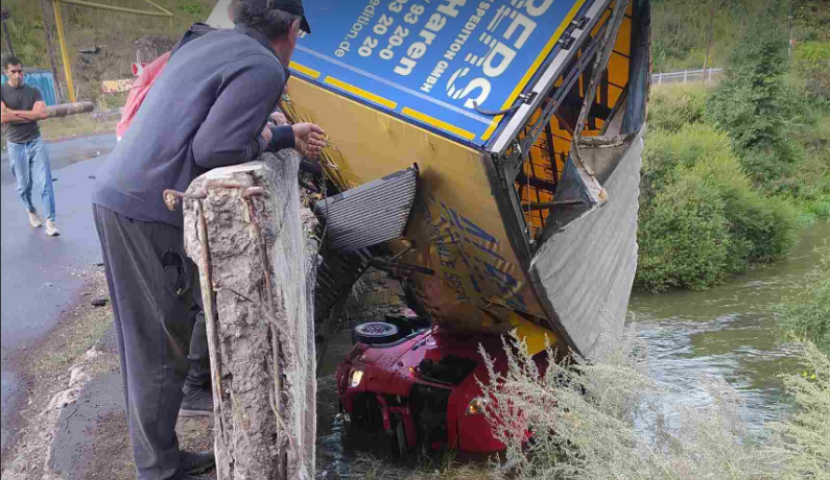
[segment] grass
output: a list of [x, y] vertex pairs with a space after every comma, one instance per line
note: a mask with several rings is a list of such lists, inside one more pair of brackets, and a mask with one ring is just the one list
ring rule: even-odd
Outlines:
[[108, 291], [102, 271], [93, 271], [90, 286], [84, 296], [84, 303], [71, 312], [66, 314], [72, 318], [72, 327], [61, 331], [58, 338], [51, 339], [50, 351], [36, 368], [42, 372], [52, 372], [64, 370], [82, 359], [84, 355], [102, 339], [114, 320], [110, 306], [100, 307], [90, 307], [89, 302], [95, 298], [108, 298]]
[[115, 134], [115, 128], [119, 118], [113, 117], [102, 119], [97, 119], [85, 114], [58, 119], [51, 119], [41, 123], [41, 131], [43, 136], [46, 141], [54, 141], [99, 134]]
[[826, 243], [821, 249], [822, 257], [822, 263], [812, 288], [787, 301], [777, 308], [781, 319], [781, 325], [786, 337], [800, 341], [812, 341], [826, 354], [830, 354], [830, 243]]
[[[701, 377], [700, 386], [715, 400], [703, 406], [673, 405], [666, 407], [662, 397], [664, 387], [647, 378], [644, 346], [632, 340], [616, 339], [602, 361], [553, 364], [545, 371], [540, 370], [523, 343], [513, 337], [505, 347], [509, 359], [506, 372], [500, 374], [489, 358], [492, 379], [483, 386], [493, 402], [489, 411], [495, 433], [507, 444], [507, 457], [517, 465], [515, 479], [584, 480], [813, 480], [826, 479], [830, 466], [830, 421], [830, 359], [811, 345], [805, 346], [804, 359], [811, 373], [807, 379], [794, 374], [788, 377], [787, 386], [795, 401], [795, 413], [788, 419], [768, 426], [768, 431], [751, 433], [741, 418], [742, 397], [722, 379]], [[522, 438], [505, 425], [533, 427], [535, 439], [530, 447], [522, 446]], [[666, 408], [680, 416], [680, 426], [669, 428], [665, 420]], [[550, 348], [547, 353], [550, 359], [557, 358]]]
[[[110, 116], [102, 118], [95, 118], [87, 114], [82, 114], [63, 118], [51, 119], [40, 122], [41, 134], [44, 140], [48, 142], [52, 142], [101, 134], [110, 134], [115, 135], [116, 125], [120, 117], [115, 116]], [[7, 147], [4, 135], [0, 135], [0, 144], [2, 144], [2, 151], [5, 152]]]
[[420, 466], [413, 468], [409, 468], [393, 465], [386, 461], [367, 455], [360, 455], [352, 461], [349, 467], [349, 478], [360, 478], [364, 480], [505, 480], [505, 475], [493, 465], [478, 463], [458, 463], [452, 453], [446, 453], [437, 464], [430, 459], [424, 458]]
[[[154, 37], [154, 43], [162, 49], [156, 55], [172, 47], [193, 23], [205, 21], [216, 2], [212, 0], [154, 0], [175, 15], [172, 19], [124, 14], [68, 5], [62, 7], [69, 54], [74, 73], [73, 77], [81, 98], [96, 101], [100, 98], [100, 82], [104, 80], [116, 80], [131, 77], [131, 64], [136, 61], [135, 42], [147, 36]], [[2, 6], [11, 8], [12, 16], [8, 23], [9, 32], [17, 54], [28, 67], [49, 68], [45, 42], [44, 21], [40, 1], [5, 0]], [[154, 8], [142, 0], [98, 0], [98, 3], [114, 5], [148, 11]], [[95, 55], [80, 54], [79, 48], [102, 46], [101, 52]], [[58, 53], [59, 75], [62, 87], [66, 86], [59, 54]], [[48, 24], [53, 26], [54, 20], [50, 16]]]
[[63, 367], [71, 365], [75, 363], [101, 339], [113, 322], [112, 314], [107, 307], [103, 309], [89, 312], [77, 329], [71, 333], [66, 339], [66, 349], [62, 351], [50, 353], [47, 358], [47, 367]]
[[782, 464], [781, 478], [785, 480], [825, 480], [830, 477], [830, 422], [826, 419], [830, 418], [830, 358], [827, 353], [822, 353], [815, 345], [808, 343], [805, 347], [804, 355], [809, 369], [802, 375], [793, 375], [785, 378], [785, 384], [790, 394], [794, 396], [795, 402], [800, 408], [796, 412], [787, 422], [774, 423], [769, 427], [777, 434], [780, 441], [767, 450], [773, 458], [780, 457], [785, 459]]

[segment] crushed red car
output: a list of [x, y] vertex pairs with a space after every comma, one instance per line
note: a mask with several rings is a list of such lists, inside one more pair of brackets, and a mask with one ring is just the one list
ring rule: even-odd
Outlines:
[[502, 342], [499, 336], [478, 335], [472, 342], [469, 334], [452, 333], [410, 317], [388, 317], [385, 322], [373, 322], [358, 326], [353, 333], [355, 346], [338, 368], [336, 378], [341, 407], [351, 428], [369, 432], [384, 432], [394, 441], [393, 450], [400, 454], [421, 445], [434, 450], [446, 448], [473, 453], [490, 453], [503, 450], [505, 446], [494, 437], [489, 423], [482, 411], [490, 401], [484, 397], [476, 379], [487, 382], [489, 375], [478, 349], [481, 344], [502, 368], [506, 363]]

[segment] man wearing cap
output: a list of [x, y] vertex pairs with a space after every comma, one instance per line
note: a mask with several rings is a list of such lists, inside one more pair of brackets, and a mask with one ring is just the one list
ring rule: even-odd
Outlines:
[[161, 196], [166, 189], [185, 191], [195, 178], [214, 168], [236, 165], [254, 160], [264, 152], [292, 148], [314, 159], [325, 146], [322, 129], [312, 124], [277, 126], [268, 122], [270, 114], [275, 111], [289, 75], [288, 66], [301, 29], [311, 33], [300, 0], [240, 0], [234, 9], [235, 30], [215, 30], [182, 46], [153, 85], [132, 124], [99, 173], [92, 195], [94, 220], [99, 235], [115, 319], [128, 423], [139, 480], [189, 480], [213, 467], [213, 455], [181, 452], [175, 431], [188, 366], [188, 348], [193, 326], [188, 313], [199, 284], [196, 269], [184, 252], [182, 211], [169, 212]]

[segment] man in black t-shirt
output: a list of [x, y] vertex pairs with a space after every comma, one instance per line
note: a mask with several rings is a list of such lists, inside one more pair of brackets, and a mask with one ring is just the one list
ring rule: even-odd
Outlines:
[[26, 85], [21, 61], [15, 57], [7, 57], [3, 62], [3, 69], [9, 79], [8, 83], [0, 85], [0, 108], [2, 112], [2, 130], [7, 140], [11, 171], [16, 180], [18, 192], [27, 210], [32, 227], [39, 228], [43, 223], [34, 206], [32, 199], [32, 191], [35, 184], [41, 189], [42, 200], [44, 208], [47, 235], [54, 237], [60, 235], [55, 225], [55, 201], [49, 157], [38, 126], [38, 121], [48, 118], [47, 110], [40, 91], [33, 87]]

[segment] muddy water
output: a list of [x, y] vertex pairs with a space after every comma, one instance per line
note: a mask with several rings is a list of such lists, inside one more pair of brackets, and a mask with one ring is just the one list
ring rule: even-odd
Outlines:
[[349, 465], [354, 453], [349, 450], [344, 439], [344, 424], [339, 412], [339, 398], [336, 390], [335, 373], [338, 364], [352, 348], [351, 340], [349, 332], [344, 332], [333, 338], [329, 345], [318, 376], [317, 427], [317, 478], [330, 479], [349, 478], [350, 470]]
[[830, 237], [830, 224], [822, 223], [802, 232], [798, 243], [785, 260], [774, 265], [754, 270], [721, 287], [701, 292], [674, 292], [660, 295], [635, 294], [631, 300], [630, 312], [636, 321], [634, 325], [639, 337], [647, 341], [649, 348], [649, 370], [652, 377], [676, 389], [665, 402], [669, 404], [703, 405], [712, 399], [699, 385], [700, 377], [722, 378], [737, 389], [745, 402], [745, 419], [756, 429], [766, 420], [777, 419], [787, 408], [787, 399], [783, 394], [783, 385], [780, 374], [797, 372], [798, 363], [792, 350], [780, 344], [780, 330], [773, 308], [787, 297], [792, 297], [809, 285], [819, 263], [819, 256], [814, 249]]

